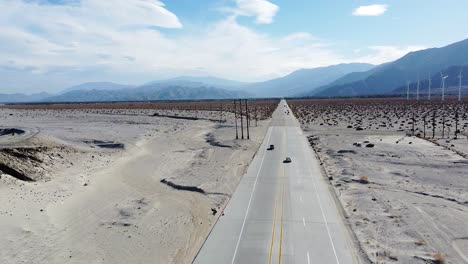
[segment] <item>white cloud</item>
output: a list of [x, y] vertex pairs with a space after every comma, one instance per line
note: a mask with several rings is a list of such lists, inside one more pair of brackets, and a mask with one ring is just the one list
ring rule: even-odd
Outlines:
[[256, 16], [256, 23], [261, 24], [269, 24], [273, 22], [273, 19], [277, 12], [278, 12], [279, 8], [278, 6], [268, 1], [264, 0], [236, 0], [238, 8], [237, 12], [239, 15], [250, 16]]
[[[357, 61], [368, 62], [376, 64], [396, 59], [410, 51], [423, 47], [412, 47], [373, 46], [365, 53], [353, 54], [354, 58], [346, 58], [335, 53], [331, 45], [305, 32], [297, 32], [278, 37], [260, 33], [238, 23], [235, 15], [208, 25], [204, 28], [185, 28], [183, 34], [169, 35], [147, 26], [178, 28], [182, 26], [176, 15], [165, 9], [162, 1], [136, 0], [116, 0], [112, 1], [92, 0], [82, 0], [78, 5], [47, 5], [17, 0], [0, 1], [0, 74], [2, 66], [10, 66], [9, 75], [15, 68], [34, 77], [28, 87], [37, 87], [35, 91], [42, 89], [58, 89], [70, 84], [64, 82], [111, 81], [141, 83], [155, 79], [189, 74], [210, 75], [247, 81], [262, 80], [287, 74], [299, 68], [311, 68], [347, 62]], [[10, 87], [15, 87], [14, 78], [8, 78]], [[263, 19], [274, 16], [259, 15]], [[368, 56], [360, 55], [370, 53]]]
[[428, 47], [420, 46], [408, 46], [404, 47], [388, 46], [371, 46], [367, 48], [370, 50], [370, 54], [363, 57], [357, 58], [356, 61], [365, 62], [373, 64], [379, 64], [387, 62], [393, 61], [400, 58], [410, 52], [426, 49]]
[[[235, 19], [231, 17], [213, 25], [198, 35], [187, 36], [173, 40], [177, 43], [176, 50], [167, 60], [172, 60], [171, 66], [178, 69], [191, 69], [202, 68], [209, 69], [212, 74], [233, 79], [256, 80], [286, 74], [298, 68], [308, 68], [341, 61], [325, 45], [319, 42], [309, 34], [305, 33], [287, 35], [278, 39], [265, 34], [261, 34], [237, 23]], [[172, 58], [174, 54], [178, 54], [176, 61]]]
[[[274, 37], [260, 33], [237, 23], [235, 16], [208, 25], [202, 29], [186, 29], [183, 34], [171, 35], [164, 34], [153, 28], [143, 27], [149, 25], [173, 28], [182, 27], [176, 16], [165, 9], [161, 2], [141, 0], [112, 0], [113, 7], [107, 1], [95, 0], [82, 0], [80, 5], [43, 5], [17, 0], [0, 2], [0, 65], [13, 65], [19, 68], [32, 67], [36, 73], [49, 74], [74, 75], [79, 71], [80, 81], [89, 81], [84, 77], [88, 69], [93, 69], [92, 79], [101, 74], [101, 80], [120, 80], [124, 77], [135, 82], [148, 81], [152, 78], [170, 77], [169, 75], [200, 73], [247, 81], [264, 79], [286, 74], [298, 68], [309, 68], [342, 62], [342, 58], [334, 54], [326, 44], [307, 33], [295, 33], [279, 37]], [[266, 21], [269, 15], [259, 14], [260, 20]]]
[[378, 16], [382, 15], [387, 11], [388, 7], [388, 5], [382, 4], [377, 4], [373, 5], [361, 6], [355, 9], [352, 14], [355, 16]]

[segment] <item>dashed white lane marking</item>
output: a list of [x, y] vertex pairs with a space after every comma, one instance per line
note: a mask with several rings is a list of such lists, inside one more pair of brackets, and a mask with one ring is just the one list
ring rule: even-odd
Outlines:
[[305, 219], [303, 217], [302, 219], [304, 227], [306, 226]]
[[308, 264], [310, 264], [310, 260], [309, 251], [307, 253], [307, 260]]
[[302, 196], [300, 196], [300, 197], [300, 201], [302, 204], [303, 200]]

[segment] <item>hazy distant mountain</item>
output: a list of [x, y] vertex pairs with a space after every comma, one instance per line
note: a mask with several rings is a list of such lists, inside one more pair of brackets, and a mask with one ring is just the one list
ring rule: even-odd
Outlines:
[[[441, 72], [443, 76], [448, 76], [445, 81], [445, 85], [447, 94], [458, 94], [459, 79], [460, 71], [462, 71], [462, 76], [464, 71], [466, 77], [462, 77], [462, 84], [463, 88], [468, 85], [468, 65], [463, 66], [452, 66], [432, 75], [431, 78], [431, 94], [440, 94], [442, 85]], [[429, 89], [429, 76], [426, 78], [421, 78], [420, 81], [419, 88], [420, 94], [427, 94]], [[407, 91], [407, 85], [405, 84], [395, 89], [392, 93], [397, 94], [406, 95]], [[413, 82], [409, 84], [410, 91], [410, 95], [413, 96], [416, 94], [417, 88], [417, 82]]]
[[199, 87], [203, 86], [220, 88], [224, 89], [233, 90], [239, 90], [240, 87], [246, 85], [246, 83], [230, 80], [220, 78], [212, 77], [203, 77], [185, 76], [164, 80], [153, 81], [146, 84], [147, 85], [163, 85], [193, 87]]
[[[0, 94], [0, 102], [21, 102], [44, 101], [58, 102], [99, 101], [126, 101], [159, 100], [210, 99], [219, 99], [255, 96], [260, 97], [315, 96], [322, 97], [379, 95], [397, 93], [406, 90], [406, 81], [415, 82], [419, 74], [422, 86], [427, 85], [427, 77], [432, 76], [434, 88], [440, 81], [440, 70], [446, 70], [448, 75], [447, 86], [452, 86], [457, 84], [455, 77], [458, 65], [468, 65], [468, 39], [440, 48], [434, 48], [410, 53], [395, 61], [376, 66], [360, 63], [342, 64], [319, 68], [298, 70], [286, 76], [263, 82], [249, 84], [212, 77], [182, 77], [152, 82], [142, 86], [136, 87], [106, 82], [87, 83], [65, 89], [63, 93], [49, 97], [45, 93], [33, 95], [14, 94], [10, 95]], [[468, 68], [464, 72], [468, 76]]]
[[366, 71], [374, 67], [373, 65], [361, 63], [353, 63], [349, 64], [342, 64], [311, 69], [304, 69], [298, 70], [286, 76], [262, 82], [247, 85], [244, 89], [247, 89], [259, 97], [274, 97], [293, 96], [307, 92], [311, 92], [318, 87], [329, 83], [349, 73]]
[[359, 72], [353, 72], [345, 75], [326, 85], [317, 88], [312, 91], [310, 91], [306, 93], [301, 94], [301, 96], [308, 96], [316, 94], [334, 86], [338, 86], [354, 82], [365, 79], [371, 75], [375, 72], [379, 71], [380, 68], [385, 66], [387, 64], [386, 63], [374, 67], [371, 69], [367, 71]]
[[130, 85], [125, 85], [109, 82], [89, 82], [67, 88], [62, 91], [61, 94], [66, 93], [71, 91], [75, 91], [79, 90], [83, 91], [98, 90], [117, 90], [135, 87]]
[[11, 94], [0, 94], [0, 103], [11, 103], [30, 102], [34, 102], [39, 101], [51, 96], [50, 94], [43, 92], [42, 93], [38, 93], [29, 95], [19, 93]]
[[381, 65], [369, 71], [359, 74], [347, 75], [337, 80], [335, 85], [329, 85], [318, 88], [316, 93], [310, 93], [309, 95], [329, 97], [330, 96], [350, 96], [373, 95], [379, 95], [389, 93], [398, 87], [404, 85], [408, 81], [415, 81], [418, 75], [423, 76], [433, 75], [443, 69], [453, 65], [463, 65], [468, 64], [468, 39], [440, 48], [433, 48], [420, 51], [412, 52], [393, 62]]
[[173, 86], [146, 85], [135, 88], [129, 88], [117, 90], [78, 90], [72, 91], [59, 95], [47, 98], [42, 101], [47, 102], [86, 102], [109, 101], [139, 101], [162, 100], [190, 100], [213, 99], [223, 99], [245, 97], [249, 95], [245, 92], [233, 91], [210, 87], [195, 87]]
[[163, 86], [161, 87], [157, 85], [145, 85], [134, 89], [139, 96], [150, 98], [146, 100], [172, 100], [201, 99], [223, 99], [244, 97], [248, 97], [250, 95], [246, 92], [237, 90], [238, 91], [233, 91], [214, 87], [202, 86], [197, 87], [173, 86]]

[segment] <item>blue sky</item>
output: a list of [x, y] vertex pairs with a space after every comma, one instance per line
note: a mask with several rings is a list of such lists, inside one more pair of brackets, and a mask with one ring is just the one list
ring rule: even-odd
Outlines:
[[27, 93], [43, 91], [56, 92], [68, 86], [88, 81], [110, 81], [132, 84], [144, 83], [153, 80], [184, 75], [215, 76], [244, 81], [257, 81], [285, 75], [300, 68], [312, 68], [340, 63], [363, 62], [378, 64], [396, 59], [411, 51], [431, 47], [439, 47], [467, 38], [468, 29], [464, 24], [468, 1], [450, 0], [443, 1], [429, 0], [389, 0], [385, 1], [335, 0], [320, 1], [315, 0], [127, 0], [5, 0], [0, 2], [0, 77], [3, 81], [0, 87], [0, 93], [21, 92]]

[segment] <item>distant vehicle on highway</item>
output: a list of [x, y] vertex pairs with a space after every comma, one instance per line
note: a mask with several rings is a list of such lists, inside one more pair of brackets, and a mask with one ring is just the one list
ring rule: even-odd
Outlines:
[[282, 162], [285, 163], [291, 163], [292, 161], [290, 157], [286, 157], [284, 161]]
[[268, 150], [274, 150], [274, 145], [270, 145], [267, 149]]

